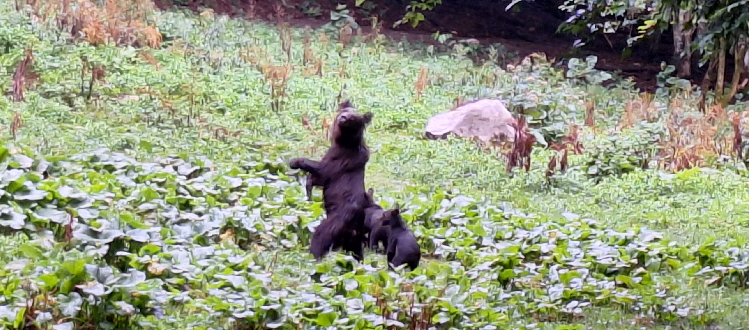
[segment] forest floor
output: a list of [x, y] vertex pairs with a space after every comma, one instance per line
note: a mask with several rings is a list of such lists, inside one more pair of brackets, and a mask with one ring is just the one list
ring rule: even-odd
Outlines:
[[[597, 57], [596, 69], [617, 73], [626, 78], [631, 77], [641, 90], [652, 93], [656, 87], [656, 75], [661, 69], [661, 62], [669, 60], [668, 41], [663, 39], [657, 50], [648, 53], [636, 50], [626, 59], [622, 55], [628, 36], [623, 33], [598, 38], [578, 49], [573, 49], [574, 36], [557, 33], [557, 28], [567, 17], [550, 1], [525, 2], [520, 10], [505, 10], [507, 3], [499, 2], [487, 12], [487, 6], [478, 5], [479, 1], [474, 2], [462, 0], [444, 1], [432, 11], [424, 12], [426, 19], [414, 28], [405, 23], [394, 28], [394, 23], [403, 17], [405, 4], [394, 0], [378, 2], [372, 10], [365, 10], [355, 6], [355, 0], [338, 1], [328, 0], [286, 0], [282, 6], [285, 19], [292, 27], [319, 27], [329, 22], [330, 12], [335, 10], [339, 3], [346, 2], [347, 9], [355, 11], [353, 15], [365, 34], [371, 31], [371, 16], [377, 16], [382, 23], [381, 33], [392, 39], [429, 44], [438, 44], [432, 35], [435, 32], [453, 34], [456, 38], [463, 39], [471, 38], [483, 45], [502, 44], [507, 52], [516, 54], [515, 60], [519, 61], [533, 53], [544, 53], [549, 59], [560, 60], [571, 57], [584, 58], [592, 54]], [[276, 1], [258, 1], [253, 10], [245, 7], [240, 13], [237, 8], [222, 0], [211, 7], [216, 13], [248, 16], [248, 9], [255, 18], [268, 21], [277, 21]], [[192, 2], [187, 6], [199, 11], [198, 4]], [[163, 2], [158, 3], [162, 9], [169, 7]]]

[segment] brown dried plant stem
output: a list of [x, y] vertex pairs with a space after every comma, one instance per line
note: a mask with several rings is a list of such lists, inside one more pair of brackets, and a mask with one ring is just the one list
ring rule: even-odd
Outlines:
[[741, 129], [740, 125], [741, 121], [741, 116], [734, 116], [732, 119], [732, 125], [734, 134], [733, 139], [733, 146], [732, 150], [738, 159], [743, 159], [743, 154], [742, 150], [743, 138], [741, 134]]
[[285, 23], [280, 26], [279, 34], [280, 32], [280, 37], [282, 45], [282, 48], [287, 57], [287, 62], [291, 62], [292, 36], [292, 34], [288, 23]]
[[579, 130], [579, 126], [575, 125], [571, 125], [569, 134], [565, 136], [561, 139], [561, 143], [552, 142], [550, 146], [555, 152], [550, 161], [547, 167], [546, 174], [547, 183], [550, 183], [551, 178], [556, 172], [558, 167], [561, 173], [563, 173], [569, 168], [568, 155], [570, 150], [576, 155], [582, 154], [583, 150], [582, 144], [579, 140], [580, 133]]
[[415, 83], [416, 101], [419, 101], [421, 97], [422, 92], [425, 90], [428, 85], [428, 69], [426, 66], [422, 66], [420, 69], [417, 79]]
[[305, 66], [310, 63], [314, 62], [315, 57], [310, 45], [311, 41], [311, 28], [308, 24], [306, 27], [305, 25], [305, 34], [303, 44], [303, 65], [306, 65]]
[[[93, 88], [95, 81], [99, 80], [103, 78], [105, 72], [104, 68], [100, 65], [96, 65], [88, 61], [87, 57], [83, 56], [81, 58], [82, 62], [81, 77], [81, 96], [86, 92], [85, 98], [87, 102], [91, 99]], [[87, 92], [85, 86], [86, 83], [86, 75], [87, 71], [90, 71], [90, 76], [88, 79], [88, 83]]]
[[71, 4], [72, 0], [55, 0], [37, 1], [26, 0], [33, 12], [44, 23], [49, 17], [54, 17], [58, 26], [61, 30], [70, 30], [75, 38], [81, 38], [93, 45], [108, 43], [138, 47], [144, 45], [154, 48], [158, 48], [162, 41], [162, 36], [156, 27], [146, 23], [156, 7], [152, 0], [107, 0], [103, 6], [97, 5], [99, 1], [85, 0], [77, 0], [77, 6], [73, 8]]
[[21, 127], [23, 127], [23, 122], [20, 113], [17, 111], [15, 111], [12, 118], [10, 126], [10, 129], [14, 142], [17, 138], [17, 134]]
[[520, 116], [517, 120], [517, 123], [512, 124], [516, 131], [514, 140], [512, 146], [512, 148], [508, 156], [508, 161], [506, 169], [508, 173], [512, 171], [513, 168], [518, 167], [525, 169], [526, 173], [530, 169], [532, 148], [536, 140], [534, 136], [528, 131], [528, 127], [524, 116]]
[[29, 68], [33, 62], [33, 52], [31, 48], [27, 48], [25, 52], [25, 56], [23, 60], [21, 60], [19, 64], [16, 68], [13, 75], [13, 102], [20, 102], [25, 99], [24, 94], [25, 80], [28, 73]]
[[595, 134], [595, 107], [594, 102], [588, 101], [587, 103], [586, 101], [585, 121], [585, 125], [591, 128]]
[[265, 64], [260, 66], [260, 69], [264, 76], [266, 81], [270, 85], [271, 93], [271, 106], [273, 111], [280, 112], [283, 103], [282, 100], [286, 95], [286, 90], [288, 81], [293, 70], [293, 66], [289, 64], [278, 66], [270, 64]]

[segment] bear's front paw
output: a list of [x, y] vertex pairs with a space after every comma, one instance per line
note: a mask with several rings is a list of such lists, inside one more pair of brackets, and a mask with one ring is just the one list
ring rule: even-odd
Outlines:
[[294, 158], [289, 161], [289, 167], [292, 169], [297, 169], [301, 168], [302, 162], [303, 164], [303, 159], [301, 158]]

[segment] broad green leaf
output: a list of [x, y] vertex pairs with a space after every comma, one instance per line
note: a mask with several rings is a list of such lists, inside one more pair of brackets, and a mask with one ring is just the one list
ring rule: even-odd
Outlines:
[[327, 327], [332, 326], [338, 317], [337, 313], [331, 312], [325, 312], [317, 315], [317, 317], [315, 320], [315, 324], [318, 326], [323, 327]]
[[34, 260], [43, 258], [43, 254], [40, 248], [32, 244], [28, 243], [26, 244], [22, 244], [19, 248], [20, 251], [27, 257]]
[[43, 208], [35, 211], [35, 215], [39, 218], [49, 220], [54, 223], [65, 225], [70, 222], [70, 216], [66, 212], [48, 208]]
[[59, 278], [54, 274], [43, 274], [38, 277], [38, 279], [44, 283], [45, 290], [50, 290], [54, 287], [59, 283]]

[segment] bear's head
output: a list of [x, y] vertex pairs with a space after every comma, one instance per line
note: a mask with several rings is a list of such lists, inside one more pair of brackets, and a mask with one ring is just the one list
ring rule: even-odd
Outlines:
[[331, 129], [331, 139], [336, 143], [343, 146], [356, 147], [363, 144], [364, 131], [371, 121], [373, 117], [372, 112], [360, 113], [352, 106], [350, 101], [346, 100], [340, 104], [337, 115]]
[[386, 210], [381, 216], [380, 220], [383, 225], [387, 225], [391, 227], [391, 229], [405, 229], [406, 226], [402, 218], [401, 213], [403, 210], [397, 202], [394, 208]]

